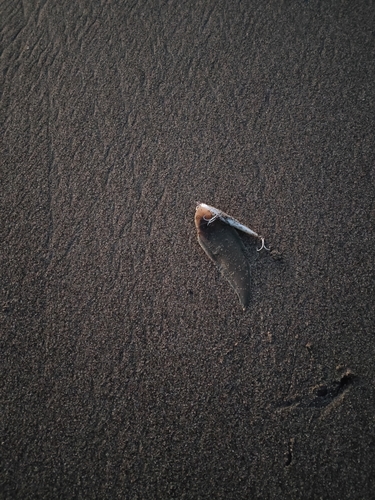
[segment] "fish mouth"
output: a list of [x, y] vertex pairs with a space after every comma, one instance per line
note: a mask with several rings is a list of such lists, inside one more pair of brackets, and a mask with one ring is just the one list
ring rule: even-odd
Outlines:
[[211, 210], [210, 210], [208, 205], [204, 204], [200, 204], [196, 206], [195, 219], [195, 225], [198, 230], [210, 220], [214, 215]]

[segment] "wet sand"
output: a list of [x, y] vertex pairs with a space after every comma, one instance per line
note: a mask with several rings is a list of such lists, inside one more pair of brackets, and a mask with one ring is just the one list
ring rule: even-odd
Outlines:
[[[8, 2], [1, 6], [2, 71], [1, 238], [1, 448], [0, 497], [6, 499], [60, 498], [193, 499], [371, 499], [375, 490], [375, 346], [374, 337], [375, 157], [374, 138], [375, 80], [374, 39], [375, 11], [371, 3], [305, 2], [156, 2]], [[249, 237], [245, 242], [250, 261], [252, 296], [245, 314], [234, 292], [200, 248], [194, 225], [195, 203], [204, 202], [223, 210], [264, 236], [272, 251], [259, 253]]]

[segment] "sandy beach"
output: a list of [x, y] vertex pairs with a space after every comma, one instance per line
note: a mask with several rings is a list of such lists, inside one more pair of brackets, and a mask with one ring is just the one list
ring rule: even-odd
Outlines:
[[[1, 405], [0, 499], [309, 499], [368, 500], [375, 496], [375, 143], [375, 7], [373, 2], [268, 1], [93, 1], [41, 0], [18, 2], [7, 0], [1, 4], [1, 140], [0, 329]], [[198, 244], [194, 218], [196, 204], [202, 202], [223, 210], [265, 237], [270, 251], [256, 252], [258, 242], [242, 235], [250, 265], [251, 299], [244, 313], [235, 293]]]

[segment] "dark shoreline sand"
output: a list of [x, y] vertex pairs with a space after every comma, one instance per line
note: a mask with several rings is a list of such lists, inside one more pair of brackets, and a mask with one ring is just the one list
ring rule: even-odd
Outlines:
[[[0, 497], [5, 499], [70, 498], [371, 499], [375, 490], [374, 250], [375, 246], [374, 49], [375, 8], [372, 2], [248, 2], [118, 2], [112, 1], [2, 3], [1, 7], [2, 67], [1, 244], [1, 448]], [[196, 201], [219, 207], [266, 237], [273, 251], [257, 254], [251, 263], [252, 297], [248, 310], [243, 314], [237, 298], [198, 245], [193, 221]]]

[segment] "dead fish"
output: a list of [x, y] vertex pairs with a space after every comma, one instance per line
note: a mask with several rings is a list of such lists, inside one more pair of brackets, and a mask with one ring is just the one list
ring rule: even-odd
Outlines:
[[251, 296], [249, 263], [246, 257], [244, 245], [238, 234], [237, 229], [261, 240], [262, 246], [258, 250], [265, 248], [264, 239], [255, 232], [232, 217], [216, 208], [203, 203], [196, 206], [195, 220], [195, 224], [198, 234], [198, 242], [208, 256], [219, 268], [224, 277], [227, 279], [237, 294], [244, 311], [249, 304]]

